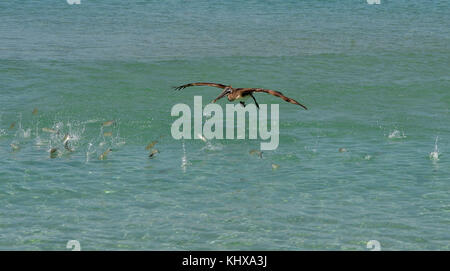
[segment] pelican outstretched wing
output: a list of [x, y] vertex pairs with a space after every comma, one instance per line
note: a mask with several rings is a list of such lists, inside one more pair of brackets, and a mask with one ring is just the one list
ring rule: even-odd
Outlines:
[[208, 83], [201, 82], [197, 83], [191, 83], [176, 87], [173, 88], [176, 90], [181, 90], [188, 87], [195, 86], [208, 86], [215, 87], [223, 89], [227, 87], [226, 86], [222, 84], [212, 83]]
[[268, 89], [254, 88], [249, 88], [247, 89], [236, 89], [242, 91], [245, 93], [262, 92], [267, 93], [280, 98], [287, 102], [298, 105], [302, 107], [306, 110], [307, 110], [307, 107], [301, 104], [295, 100], [285, 96], [280, 92]]

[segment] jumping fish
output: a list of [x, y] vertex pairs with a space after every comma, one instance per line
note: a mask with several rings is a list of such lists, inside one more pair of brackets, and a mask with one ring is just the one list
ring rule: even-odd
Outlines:
[[10, 144], [10, 145], [13, 151], [17, 151], [21, 148], [19, 146], [13, 143]]
[[101, 125], [104, 127], [107, 127], [112, 125], [115, 124], [115, 121], [113, 120], [105, 122]]
[[64, 145], [65, 149], [70, 152], [73, 152], [74, 150], [70, 148], [68, 143], [70, 142], [68, 140], [65, 145], [64, 143]]
[[108, 154], [113, 150], [109, 148], [110, 149], [107, 149], [102, 155], [101, 154], [99, 158], [100, 160], [104, 160], [106, 159]]
[[42, 128], [43, 133], [44, 132], [51, 133], [58, 133], [58, 131], [53, 129], [47, 128]]
[[39, 109], [35, 108], [34, 109], [32, 112], [33, 115], [37, 115], [38, 114], [38, 110]]
[[67, 135], [66, 133], [63, 139], [63, 144], [65, 144], [70, 140], [70, 136], [67, 132]]
[[280, 166], [276, 164], [272, 164], [272, 168], [273, 170], [277, 170]]
[[150, 143], [146, 146], [146, 148], [144, 149], [149, 150], [153, 147], [158, 143], [158, 141], [154, 141]]
[[14, 128], [16, 124], [14, 121], [13, 124], [12, 122], [9, 128], [9, 130], [15, 129]]
[[207, 141], [207, 140], [202, 134], [198, 134], [198, 136], [202, 141], [206, 143]]
[[69, 146], [69, 142], [71, 138], [69, 134], [66, 134], [64, 138], [63, 137], [63, 142], [65, 149], [69, 151], [69, 152], [73, 152], [73, 148], [72, 150]]
[[260, 151], [256, 150], [252, 150], [248, 153], [251, 155], [257, 154], [255, 155], [258, 155], [262, 160], [262, 154], [264, 154]]
[[159, 150], [156, 149], [152, 150], [152, 151], [149, 156], [149, 158], [153, 158], [158, 152], [159, 154]]
[[58, 149], [56, 148], [52, 148], [49, 150], [50, 156], [50, 158], [56, 158], [58, 153], [57, 154]]

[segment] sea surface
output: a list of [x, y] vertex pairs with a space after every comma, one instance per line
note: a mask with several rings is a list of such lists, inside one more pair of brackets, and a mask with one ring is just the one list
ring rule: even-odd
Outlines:
[[[378, 240], [381, 250], [450, 250], [450, 1], [381, 0], [380, 5], [369, 5], [365, 0], [295, 1], [282, 0], [262, 1], [193, 1], [81, 0], [81, 4], [69, 5], [66, 0], [0, 1], [0, 250], [66, 250], [68, 240], [78, 240], [82, 250], [368, 250], [367, 241]], [[194, 96], [202, 96], [204, 106], [221, 92], [219, 88], [193, 87], [177, 92], [172, 87], [186, 83], [203, 81], [229, 84], [235, 87], [257, 87], [277, 90], [309, 107], [308, 111], [267, 94], [255, 93], [259, 104], [279, 104], [279, 147], [257, 155], [262, 139], [175, 140], [171, 134], [171, 125], [178, 118], [170, 116], [172, 107], [182, 102], [193, 108]], [[146, 146], [153, 141], [158, 152], [150, 159]], [[70, 137], [65, 149], [63, 139], [67, 133]], [[217, 102], [225, 110], [226, 98]]]

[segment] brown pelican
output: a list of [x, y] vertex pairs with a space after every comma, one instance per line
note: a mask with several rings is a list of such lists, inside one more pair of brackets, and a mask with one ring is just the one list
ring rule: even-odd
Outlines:
[[[302, 107], [307, 110], [307, 107], [299, 103], [293, 99], [289, 98], [285, 96], [280, 92], [268, 89], [256, 88], [234, 88], [231, 86], [227, 86], [222, 84], [212, 83], [204, 83], [201, 82], [197, 83], [193, 83], [182, 85], [183, 86], [174, 87], [174, 89], [179, 90], [189, 87], [194, 86], [210, 86], [219, 88], [223, 89], [222, 93], [218, 97], [211, 102], [213, 103], [227, 95], [228, 100], [232, 101], [244, 99], [251, 97], [254, 101], [258, 109], [259, 106], [253, 94], [255, 92], [262, 92], [267, 93], [280, 98], [290, 103], [298, 105]], [[244, 106], [245, 106], [244, 100], [239, 102]]]

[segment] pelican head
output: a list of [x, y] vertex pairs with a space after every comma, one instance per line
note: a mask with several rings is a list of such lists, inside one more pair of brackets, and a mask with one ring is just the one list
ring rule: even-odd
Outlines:
[[[231, 86], [227, 86], [223, 91], [222, 93], [225, 95], [231, 94], [233, 92], [233, 88]], [[230, 96], [227, 96], [228, 100], [231, 101], [230, 98]]]

